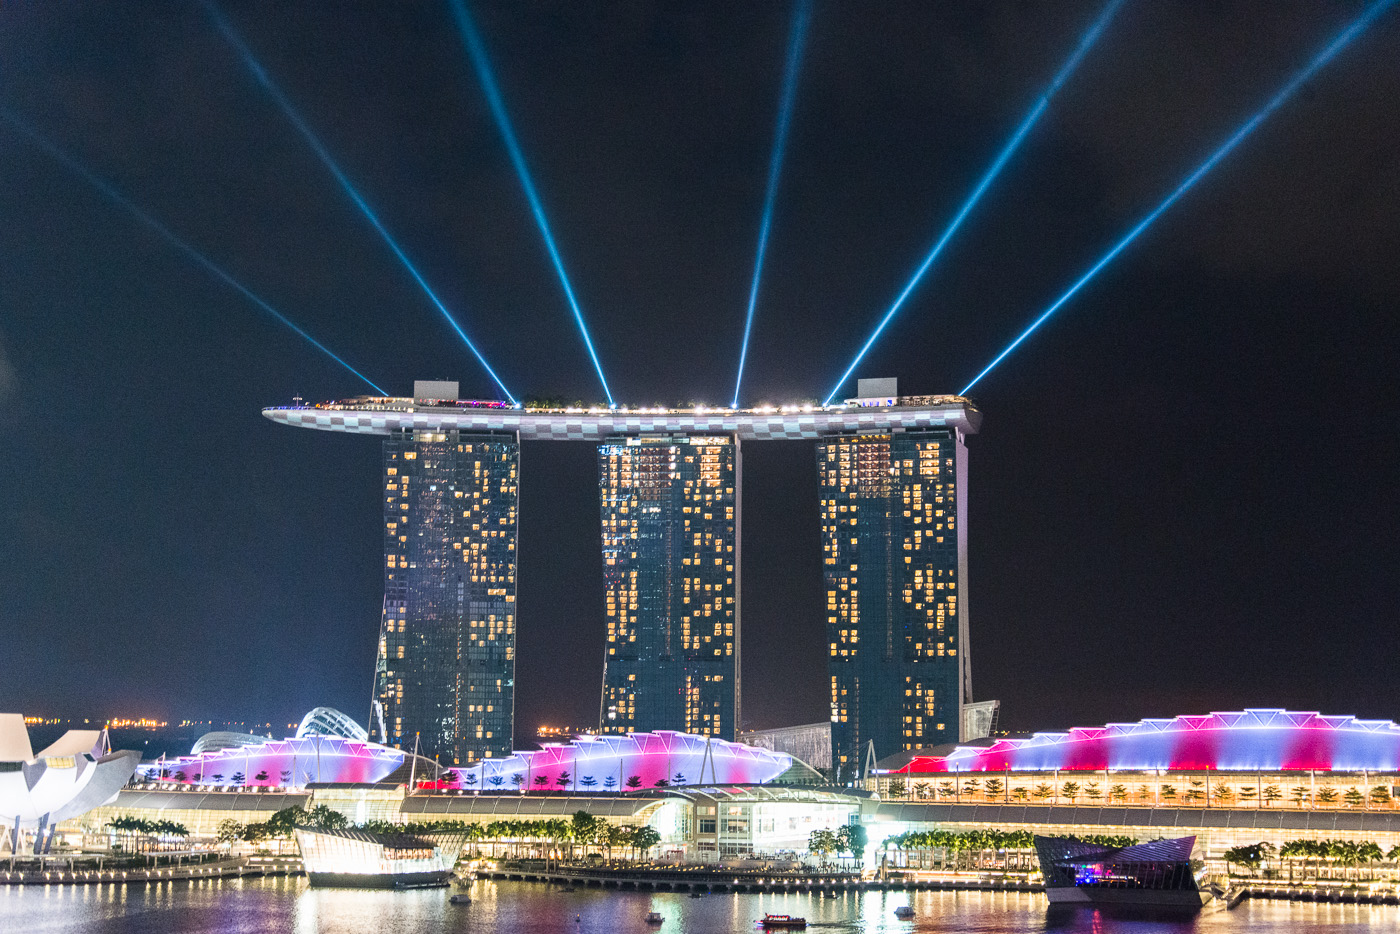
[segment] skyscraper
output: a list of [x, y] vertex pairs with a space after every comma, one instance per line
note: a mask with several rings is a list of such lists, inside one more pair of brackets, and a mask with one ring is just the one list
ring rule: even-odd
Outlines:
[[740, 606], [739, 602], [740, 450], [735, 436], [673, 436], [614, 437], [598, 446], [607, 634], [601, 720], [603, 732], [620, 733], [666, 729], [734, 739], [739, 705]]
[[516, 614], [516, 562], [519, 442], [516, 435], [403, 429], [392, 432], [384, 443], [385, 595], [377, 664], [371, 734], [381, 729], [387, 743], [411, 750], [417, 737], [421, 752], [448, 765], [466, 765], [484, 758], [508, 756], [512, 748]]
[[966, 451], [959, 428], [933, 430], [861, 433], [826, 438], [817, 444], [827, 609], [834, 767], [844, 781], [860, 773], [872, 742], [877, 759], [908, 749], [960, 741], [961, 703], [971, 699], [967, 646], [966, 567]]

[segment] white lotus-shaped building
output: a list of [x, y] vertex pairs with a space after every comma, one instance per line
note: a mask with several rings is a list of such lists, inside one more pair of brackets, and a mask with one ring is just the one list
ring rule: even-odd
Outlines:
[[5, 844], [13, 848], [20, 830], [44, 829], [111, 801], [132, 776], [139, 762], [139, 753], [135, 751], [106, 752], [101, 730], [71, 730], [35, 756], [23, 716], [15, 713], [0, 713], [0, 824], [5, 829]]

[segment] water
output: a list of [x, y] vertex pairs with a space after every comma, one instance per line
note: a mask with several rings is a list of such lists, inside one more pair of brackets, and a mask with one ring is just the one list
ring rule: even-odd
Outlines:
[[[1306, 931], [1339, 934], [1400, 929], [1400, 907], [1247, 901], [1233, 911], [1208, 911], [1189, 921], [1125, 920], [1088, 911], [1048, 914], [1043, 896], [1010, 893], [888, 892], [837, 896], [735, 894], [691, 899], [685, 894], [586, 889], [572, 892], [541, 884], [476, 882], [468, 890], [474, 902], [466, 907], [448, 904], [449, 890], [390, 891], [309, 889], [304, 877], [164, 883], [148, 886], [0, 887], [0, 932], [87, 934], [151, 934], [173, 932], [224, 934], [433, 934], [440, 932], [505, 932], [513, 934], [605, 934], [658, 931], [662, 934], [720, 934], [755, 931], [754, 921], [768, 911], [806, 916], [811, 932], [994, 934], [998, 932], [1061, 932], [1065, 934], [1127, 932], [1233, 934]], [[917, 913], [912, 922], [894, 919], [893, 910], [908, 903]], [[649, 927], [642, 919], [652, 909], [666, 916], [663, 925]]]

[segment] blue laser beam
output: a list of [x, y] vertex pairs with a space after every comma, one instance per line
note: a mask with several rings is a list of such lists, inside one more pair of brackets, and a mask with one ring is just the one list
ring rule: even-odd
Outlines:
[[491, 69], [484, 43], [471, 18], [463, 0], [451, 0], [451, 7], [471, 60], [507, 149], [509, 156], [527, 199], [587, 350], [610, 406], [615, 404], [573, 288], [569, 279], [539, 196], [524, 160], [524, 156], [506, 111], [502, 96]]
[[500, 390], [512, 404], [518, 404], [484, 356], [381, 220], [314, 132], [286, 97], [212, 0], [201, 1], [215, 25], [237, 52], [258, 82], [267, 92], [363, 215], [375, 229], [390, 250], [470, 351]]
[[1291, 97], [1297, 90], [1397, 0], [1379, 0], [1364, 10], [1362, 14], [1334, 38], [1300, 71], [1257, 112], [1203, 162], [1155, 208], [1151, 211], [989, 363], [959, 394], [964, 395], [988, 374], [1142, 233], [1158, 218]]
[[124, 208], [138, 220], [210, 273], [241, 294], [277, 321], [294, 332], [368, 385], [381, 395], [388, 396], [387, 392], [288, 318], [129, 199], [114, 186], [90, 171], [60, 147], [8, 110], [0, 107], [0, 116], [13, 128], [36, 146], [82, 178], [110, 200]]
[[760, 225], [754, 270], [749, 294], [732, 408], [738, 408], [740, 391], [775, 202], [777, 186], [785, 151], [787, 133], [791, 120], [804, 42], [810, 18], [810, 0], [798, 0], [790, 34], [774, 144], [771, 155], [762, 217]]
[[927, 256], [885, 314], [823, 403], [829, 405], [864, 357], [916, 288], [954, 234], [1008, 162], [1025, 137], [1047, 108], [1052, 97], [1066, 81], [1107, 26], [1123, 0], [1111, 0], [1083, 36], [1071, 55], [1064, 63], [1000, 152], [948, 226], [934, 244]]

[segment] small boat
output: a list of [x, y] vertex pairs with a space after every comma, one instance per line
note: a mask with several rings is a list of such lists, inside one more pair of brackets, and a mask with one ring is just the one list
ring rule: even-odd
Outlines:
[[894, 911], [895, 918], [906, 920], [914, 917], [915, 912], [913, 908], [909, 906], [899, 906]]
[[650, 911], [645, 915], [644, 920], [647, 924], [662, 924], [666, 918], [657, 911]]
[[459, 893], [457, 894], [453, 894], [449, 899], [450, 904], [459, 905], [471, 904], [471, 900], [470, 896], [464, 893]]
[[690, 891], [688, 898], [696, 899], [704, 897], [706, 893], [702, 891]]
[[767, 914], [758, 922], [764, 930], [805, 930], [807, 926], [807, 919], [784, 914]]

